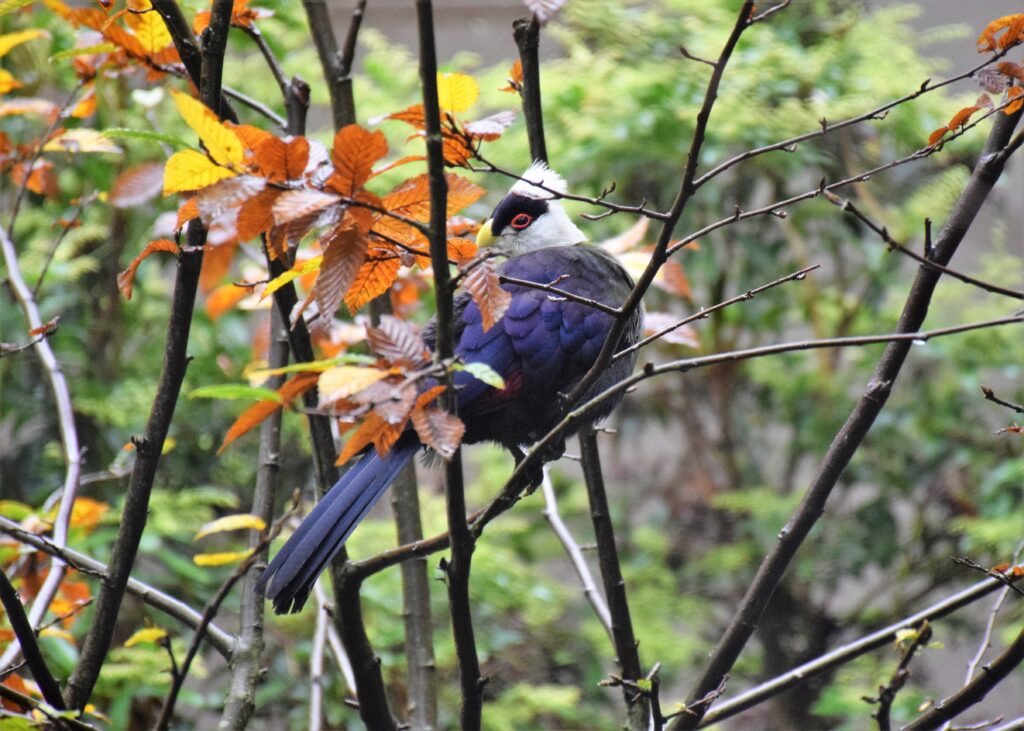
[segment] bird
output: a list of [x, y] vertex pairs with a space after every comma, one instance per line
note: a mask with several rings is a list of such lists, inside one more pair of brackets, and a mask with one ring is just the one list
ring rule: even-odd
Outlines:
[[[453, 302], [455, 355], [464, 363], [483, 362], [503, 378], [505, 388], [496, 388], [461, 370], [453, 374], [458, 414], [465, 424], [463, 443], [496, 442], [510, 451], [518, 462], [524, 457], [523, 447], [536, 443], [564, 417], [563, 398], [596, 361], [614, 321], [613, 315], [588, 303], [529, 286], [507, 282], [501, 285], [511, 296], [503, 317], [485, 330], [480, 309], [468, 293], [460, 293]], [[536, 161], [518, 178], [477, 233], [477, 245], [496, 247], [507, 257], [497, 271], [505, 277], [546, 285], [557, 282], [557, 289], [618, 309], [625, 302], [635, 283], [613, 255], [586, 242], [586, 236], [570, 219], [559, 198], [568, 192], [564, 179], [543, 162]], [[410, 427], [384, 457], [369, 448], [312, 509], [259, 577], [257, 587], [272, 601], [276, 614], [300, 612], [319, 575], [406, 464], [424, 448]], [[588, 391], [588, 397], [601, 392], [631, 375], [637, 357], [634, 351], [612, 361]], [[621, 350], [638, 342], [643, 332], [643, 308], [636, 308], [629, 318], [618, 345]], [[593, 424], [608, 415], [619, 399], [608, 399], [589, 418]], [[436, 321], [425, 326], [422, 337], [432, 352], [436, 345]], [[562, 456], [564, 437], [544, 457], [545, 461]], [[533, 487], [540, 482], [540, 467], [526, 475]]]

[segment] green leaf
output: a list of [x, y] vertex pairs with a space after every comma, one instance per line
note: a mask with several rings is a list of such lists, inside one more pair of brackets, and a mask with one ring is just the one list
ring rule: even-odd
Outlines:
[[322, 372], [339, 365], [349, 364], [370, 365], [375, 364], [378, 360], [370, 356], [357, 354], [347, 354], [328, 359], [296, 363], [276, 368], [254, 370], [246, 374], [249, 378], [259, 381], [273, 376], [299, 372]]
[[145, 140], [165, 143], [177, 148], [190, 148], [191, 146], [185, 141], [173, 136], [151, 131], [135, 130], [124, 128], [112, 128], [103, 131], [102, 134], [111, 139]]
[[485, 363], [481, 362], [474, 362], [455, 367], [456, 370], [464, 370], [479, 380], [492, 387], [500, 390], [505, 388], [505, 380], [495, 370]]
[[272, 401], [278, 403], [284, 402], [282, 396], [274, 390], [260, 387], [256, 387], [243, 384], [219, 384], [200, 387], [191, 391], [188, 395], [188, 399], [201, 398], [228, 399], [250, 399], [258, 401]]

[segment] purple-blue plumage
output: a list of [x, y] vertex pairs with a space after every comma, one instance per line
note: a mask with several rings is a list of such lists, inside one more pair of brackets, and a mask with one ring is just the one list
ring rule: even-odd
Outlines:
[[[516, 452], [521, 445], [533, 443], [553, 428], [562, 416], [561, 395], [570, 390], [594, 363], [614, 320], [610, 315], [587, 304], [557, 297], [545, 291], [514, 284], [505, 285], [512, 298], [504, 317], [484, 333], [480, 310], [467, 294], [455, 299], [456, 353], [464, 363], [485, 362], [505, 379], [506, 388], [498, 391], [464, 371], [455, 373], [458, 413], [467, 426], [463, 442], [495, 441]], [[363, 456], [322, 499], [285, 544], [259, 579], [259, 587], [266, 590], [278, 614], [300, 610], [320, 573], [400, 471], [421, 447], [410, 429], [383, 459], [371, 451]], [[500, 269], [503, 276], [545, 284], [557, 282], [557, 288], [614, 307], [622, 305], [632, 287], [632, 281], [615, 259], [600, 249], [584, 245], [539, 248], [508, 260]], [[602, 375], [590, 393], [598, 393], [629, 375], [636, 356], [617, 359]], [[642, 313], [636, 312], [620, 342], [621, 347], [638, 341], [642, 326]], [[430, 349], [434, 347], [434, 323], [429, 324], [423, 335]], [[609, 400], [593, 420], [600, 419], [613, 408], [617, 400]]]

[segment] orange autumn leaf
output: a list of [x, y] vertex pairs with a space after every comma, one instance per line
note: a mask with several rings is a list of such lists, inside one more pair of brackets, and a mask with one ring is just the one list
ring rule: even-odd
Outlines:
[[937, 129], [930, 134], [928, 140], [928, 146], [932, 146], [936, 145], [940, 141], [941, 141], [947, 131], [949, 131], [947, 126], [944, 126]]
[[371, 124], [388, 119], [404, 122], [419, 130], [425, 129], [425, 112], [422, 104], [416, 104], [398, 112], [371, 120]]
[[346, 304], [353, 315], [364, 305], [371, 300], [387, 291], [396, 278], [401, 266], [400, 257], [389, 248], [374, 246], [370, 251], [344, 298]]
[[274, 135], [256, 126], [243, 124], [237, 124], [226, 122], [224, 125], [232, 129], [242, 142], [246, 149], [255, 154], [256, 149], [264, 142], [270, 139], [274, 139]]
[[465, 238], [455, 237], [447, 240], [448, 257], [459, 265], [472, 259], [477, 254], [478, 248], [475, 241]]
[[380, 456], [385, 456], [404, 431], [404, 422], [400, 424], [388, 424], [386, 420], [372, 411], [346, 443], [338, 457], [335, 464], [341, 466], [372, 443]]
[[998, 32], [1004, 29], [1011, 28], [1015, 25], [1024, 21], [1024, 14], [1011, 14], [997, 19], [989, 24], [981, 33], [977, 41], [977, 48], [980, 53], [996, 50], [997, 42], [995, 37]]
[[178, 211], [175, 227], [175, 231], [179, 231], [184, 227], [186, 223], [199, 217], [199, 212], [197, 202], [195, 198], [190, 198], [181, 205]]
[[235, 250], [235, 242], [231, 242], [210, 247], [207, 251], [203, 259], [200, 275], [199, 286], [200, 291], [205, 294], [214, 290], [229, 271]]
[[961, 109], [953, 116], [947, 124], [947, 129], [950, 131], [954, 131], [960, 127], [966, 125], [972, 115], [982, 107], [978, 106], [970, 106]]
[[248, 296], [251, 292], [245, 287], [240, 287], [233, 284], [226, 284], [217, 287], [210, 292], [206, 299], [205, 310], [211, 321], [219, 318]]
[[521, 90], [523, 82], [523, 73], [521, 60], [516, 59], [509, 72], [508, 85], [497, 90], [501, 91], [515, 93]]
[[1024, 105], [1024, 99], [1019, 98], [1024, 94], [1024, 88], [1017, 86], [1012, 86], [1007, 91], [1007, 100], [1014, 100], [1004, 108], [1003, 112], [1007, 115], [1015, 114]]
[[356, 124], [350, 124], [339, 130], [335, 136], [331, 156], [335, 169], [327, 185], [343, 195], [350, 196], [360, 189], [371, 176], [373, 165], [387, 154], [388, 148], [386, 138], [379, 130], [371, 132]]
[[148, 243], [144, 249], [131, 263], [128, 268], [118, 274], [117, 280], [118, 288], [126, 299], [131, 299], [135, 276], [138, 267], [145, 258], [158, 251], [166, 251], [176, 255], [179, 247], [174, 242], [167, 239], [158, 239]]
[[[268, 400], [258, 402], [244, 411], [229, 428], [222, 443], [217, 452], [219, 456], [233, 442], [259, 424], [284, 405], [280, 402]], [[315, 386], [319, 377], [319, 373], [299, 373], [281, 386], [277, 391], [285, 404]]]
[[304, 137], [297, 137], [287, 142], [274, 136], [270, 136], [258, 144], [253, 151], [256, 163], [263, 177], [272, 182], [284, 182], [297, 179], [301, 177], [309, 160], [310, 142]]
[[87, 531], [94, 529], [102, 518], [109, 510], [109, 504], [86, 497], [77, 497], [73, 506], [70, 522], [71, 527], [81, 528]]

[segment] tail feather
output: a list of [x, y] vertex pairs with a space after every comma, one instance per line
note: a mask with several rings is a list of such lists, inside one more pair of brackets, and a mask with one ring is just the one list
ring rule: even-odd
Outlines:
[[259, 578], [257, 588], [271, 598], [276, 614], [291, 613], [301, 610], [319, 575], [342, 546], [356, 526], [362, 521], [400, 471], [419, 449], [418, 441], [412, 433], [403, 436], [383, 459], [372, 451], [362, 457], [316, 505], [276, 555]]

